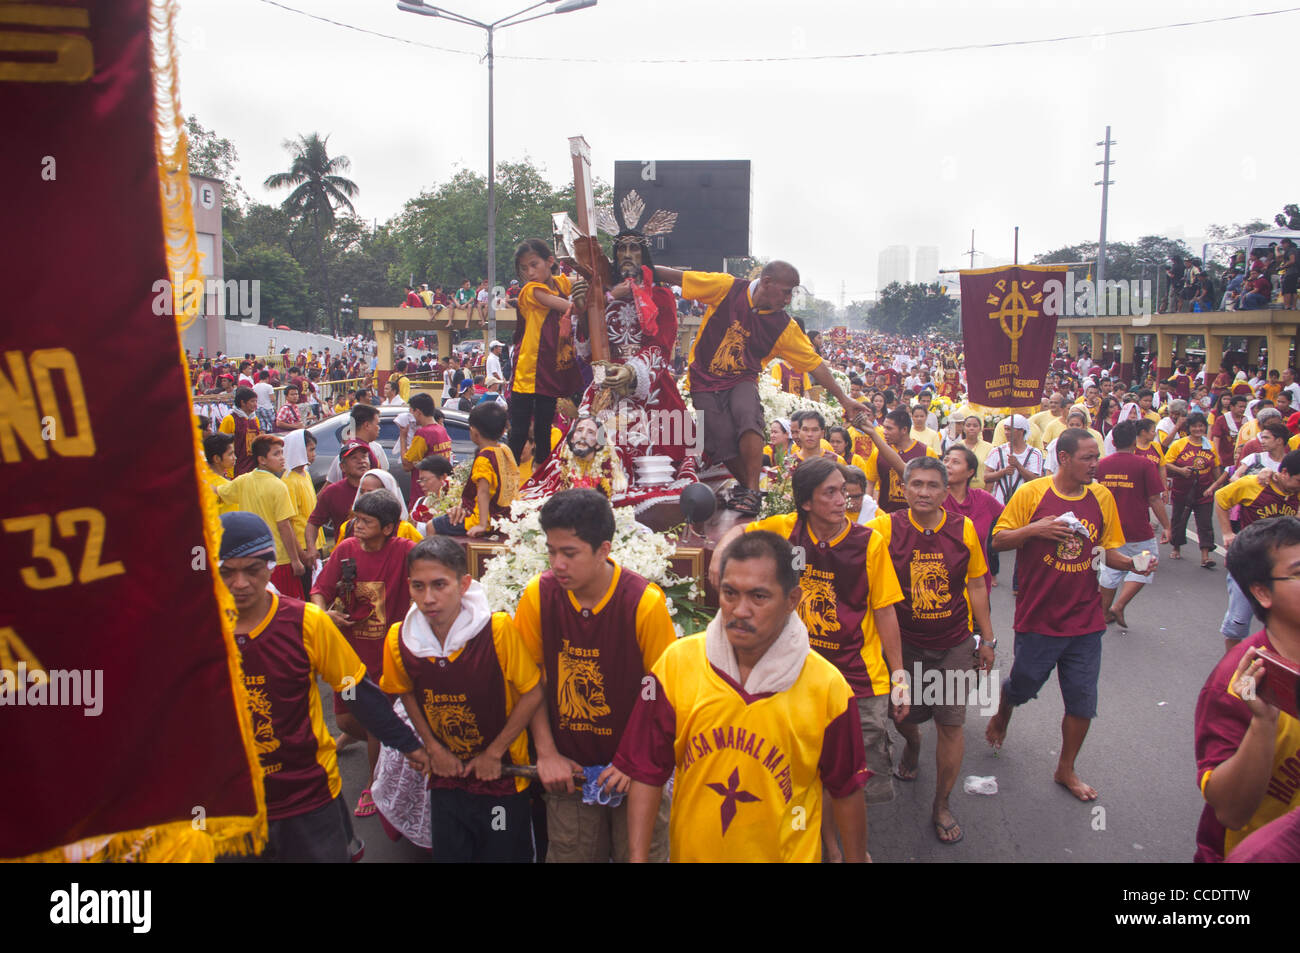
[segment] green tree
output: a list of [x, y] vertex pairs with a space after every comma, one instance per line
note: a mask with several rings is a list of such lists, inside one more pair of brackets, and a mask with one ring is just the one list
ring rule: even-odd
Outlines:
[[897, 334], [918, 334], [933, 330], [955, 333], [954, 319], [958, 311], [957, 302], [945, 293], [939, 283], [922, 284], [894, 282], [881, 291], [879, 301], [870, 309], [869, 320], [874, 327], [886, 333]]
[[234, 171], [238, 162], [238, 152], [231, 141], [202, 126], [195, 115], [190, 115], [185, 122], [188, 161], [190, 174], [219, 179], [224, 182], [223, 197], [223, 212], [227, 214], [237, 213], [248, 200], [239, 176]]
[[1300, 229], [1300, 205], [1293, 204], [1289, 204], [1284, 207], [1282, 212], [1275, 216], [1274, 221], [1278, 227], [1294, 229]]
[[870, 312], [874, 306], [872, 302], [864, 301], [853, 301], [846, 306], [846, 318], [847, 326], [852, 330], [865, 330], [868, 324]]
[[303, 270], [293, 256], [280, 246], [257, 245], [245, 250], [238, 260], [226, 264], [225, 279], [259, 281], [259, 323], [274, 326], [282, 324], [298, 329], [307, 329], [309, 296]]
[[358, 185], [338, 173], [350, 171], [351, 163], [346, 156], [329, 157], [327, 148], [328, 136], [323, 138], [316, 132], [306, 136], [300, 135], [296, 141], [286, 140], [283, 145], [292, 155], [291, 167], [287, 172], [274, 173], [264, 181], [265, 187], [273, 190], [293, 188], [281, 206], [293, 219], [310, 225], [322, 289], [321, 302], [332, 333], [338, 335], [337, 304], [332, 293], [326, 261], [326, 246], [335, 229], [336, 209], [341, 208], [354, 215], [355, 211], [351, 201], [359, 192]]

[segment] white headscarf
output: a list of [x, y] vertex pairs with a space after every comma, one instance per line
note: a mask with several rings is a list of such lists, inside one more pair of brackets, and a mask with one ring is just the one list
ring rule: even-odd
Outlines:
[[305, 441], [305, 429], [295, 429], [284, 436], [284, 452], [286, 472], [290, 472], [301, 466], [306, 466], [308, 462], [308, 456]]
[[[385, 489], [389, 490], [397, 499], [401, 507], [401, 517], [403, 521], [409, 522], [410, 518], [405, 499], [397, 484], [395, 477], [387, 470], [377, 469], [369, 469], [362, 475], [361, 482], [364, 482], [365, 478], [373, 475], [383, 483]], [[355, 508], [355, 503], [364, 495], [359, 483], [357, 495], [354, 501], [353, 508]]]

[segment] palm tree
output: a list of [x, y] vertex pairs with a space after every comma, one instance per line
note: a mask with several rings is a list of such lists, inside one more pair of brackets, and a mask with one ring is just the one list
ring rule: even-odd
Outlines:
[[345, 156], [329, 157], [327, 150], [328, 136], [322, 139], [317, 132], [306, 136], [300, 135], [296, 141], [286, 139], [282, 145], [293, 156], [289, 171], [272, 174], [263, 182], [267, 189], [294, 188], [281, 206], [293, 219], [310, 221], [315, 240], [317, 260], [325, 296], [326, 312], [329, 316], [331, 332], [337, 334], [336, 313], [323, 253], [325, 239], [333, 230], [336, 208], [345, 208], [349, 213], [356, 214], [351, 199], [360, 192], [356, 183], [336, 173], [350, 171], [350, 160]]

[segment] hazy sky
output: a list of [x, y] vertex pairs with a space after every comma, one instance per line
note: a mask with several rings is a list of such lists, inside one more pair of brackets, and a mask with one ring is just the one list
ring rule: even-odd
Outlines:
[[[873, 295], [878, 252], [887, 245], [938, 245], [941, 267], [963, 266], [973, 227], [977, 250], [1010, 260], [1014, 226], [1020, 225], [1021, 261], [1047, 250], [1099, 236], [1101, 138], [1108, 123], [1114, 140], [1108, 235], [1114, 241], [1155, 233], [1197, 240], [1207, 225], [1271, 218], [1286, 203], [1300, 201], [1295, 165], [1300, 127], [1277, 119], [1282, 106], [1294, 117], [1295, 93], [1274, 65], [1300, 30], [1300, 12], [1123, 35], [1117, 31], [1281, 9], [1277, 0], [1247, 2], [920, 0], [863, 3], [688, 0], [600, 0], [596, 7], [508, 28], [496, 39], [496, 153], [498, 162], [531, 156], [557, 185], [571, 178], [567, 136], [583, 134], [592, 145], [596, 173], [612, 183], [615, 159], [750, 159], [753, 171], [752, 253], [795, 262], [807, 287], [838, 304]], [[259, 183], [289, 163], [281, 140], [312, 131], [328, 134], [331, 153], [350, 156], [360, 215], [382, 221], [398, 213], [403, 202], [466, 167], [485, 172], [487, 79], [482, 30], [398, 11], [394, 0], [284, 0], [285, 6], [444, 49], [414, 46], [323, 23], [258, 0], [180, 0], [180, 64], [182, 108], [238, 147], [243, 185], [255, 200], [280, 201]], [[728, 60], [887, 52], [1075, 35], [1084, 38], [1040, 45], [791, 62], [723, 62]], [[499, 19], [526, 5], [525, 0], [454, 0], [448, 8], [478, 20]]]

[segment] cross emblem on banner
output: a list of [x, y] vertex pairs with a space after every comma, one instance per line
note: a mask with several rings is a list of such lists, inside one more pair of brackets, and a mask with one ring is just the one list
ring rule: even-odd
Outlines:
[[[1018, 342], [1024, 331], [1029, 318], [1039, 316], [1039, 312], [1030, 308], [1019, 281], [1011, 281], [1011, 291], [1003, 298], [991, 293], [987, 299], [987, 303], [999, 305], [999, 309], [988, 314], [989, 319], [998, 321], [1003, 331], [1011, 341], [1011, 363], [1018, 363]], [[1005, 281], [998, 281], [995, 286], [1001, 292], [1005, 287]], [[1025, 282], [1025, 291], [1029, 290], [1034, 282]]]

